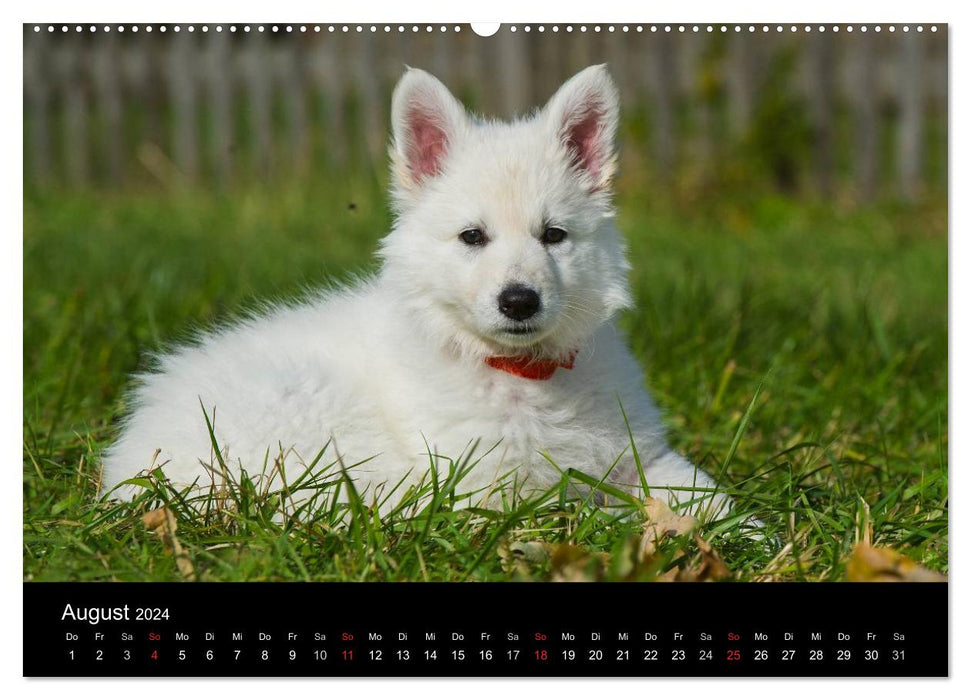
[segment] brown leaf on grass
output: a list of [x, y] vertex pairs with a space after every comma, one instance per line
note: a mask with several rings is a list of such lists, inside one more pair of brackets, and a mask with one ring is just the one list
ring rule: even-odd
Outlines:
[[689, 515], [679, 515], [673, 512], [665, 501], [649, 497], [644, 500], [646, 518], [640, 550], [642, 559], [649, 557], [655, 553], [661, 541], [666, 538], [679, 536], [693, 531], [699, 524], [695, 518]]
[[672, 568], [655, 576], [655, 582], [667, 583], [679, 581], [678, 577], [682, 571], [677, 568]]
[[691, 563], [679, 569], [674, 580], [682, 582], [694, 582], [715, 581], [730, 577], [731, 572], [716, 550], [696, 532], [693, 538], [699, 549], [698, 553], [693, 559]]
[[605, 553], [592, 553], [573, 545], [564, 544], [559, 546], [553, 551], [551, 559], [551, 577], [554, 582], [591, 582], [604, 580], [607, 567], [609, 563], [609, 556]]
[[176, 565], [179, 571], [186, 580], [195, 581], [196, 576], [192, 562], [176, 535], [178, 525], [174, 513], [166, 506], [149, 512], [142, 516], [142, 521], [146, 528], [154, 531], [161, 540], [165, 551], [174, 555]]
[[900, 553], [888, 548], [876, 547], [860, 542], [854, 549], [847, 565], [847, 580], [854, 582], [947, 582], [946, 577], [921, 566]]
[[541, 541], [500, 541], [497, 550], [504, 570], [531, 578], [549, 561], [549, 579], [555, 582], [634, 581], [713, 581], [731, 576], [731, 572], [718, 554], [706, 541], [696, 534], [694, 540], [698, 550], [690, 560], [686, 550], [692, 552], [696, 549], [682, 539], [673, 547], [659, 548], [664, 540], [683, 536], [694, 531], [700, 523], [691, 515], [678, 515], [663, 501], [649, 497], [645, 502], [646, 519], [643, 534], [633, 536], [610, 552], [592, 552], [573, 544], [563, 544], [556, 546]]
[[170, 512], [169, 509], [163, 507], [146, 513], [142, 517], [142, 522], [147, 529], [155, 531], [166, 525], [166, 512]]
[[527, 541], [523, 542], [513, 542], [508, 545], [509, 554], [513, 557], [534, 564], [539, 564], [548, 561], [551, 555], [552, 547], [550, 544], [538, 541]]
[[547, 562], [550, 558], [553, 546], [547, 543], [538, 541], [510, 541], [501, 540], [497, 548], [503, 570], [509, 573], [516, 572], [527, 578], [531, 578], [535, 568]]

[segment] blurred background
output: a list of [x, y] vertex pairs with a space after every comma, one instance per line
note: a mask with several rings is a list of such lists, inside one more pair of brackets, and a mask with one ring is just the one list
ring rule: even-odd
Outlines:
[[880, 196], [914, 199], [945, 188], [947, 167], [947, 26], [845, 27], [766, 27], [688, 27], [652, 32], [650, 26], [504, 26], [494, 37], [480, 38], [467, 26], [374, 26], [265, 25], [263, 33], [246, 25], [151, 26], [90, 33], [88, 25], [63, 25], [24, 26], [25, 176], [29, 185], [82, 187], [181, 186], [228, 187], [245, 180], [265, 182], [332, 169], [385, 169], [390, 91], [406, 64], [432, 71], [477, 113], [507, 118], [543, 104], [564, 79], [589, 64], [607, 62], [621, 89], [625, 122], [623, 155], [632, 167], [643, 169], [658, 184], [693, 185], [762, 184], [786, 193], [841, 193], [864, 200]]

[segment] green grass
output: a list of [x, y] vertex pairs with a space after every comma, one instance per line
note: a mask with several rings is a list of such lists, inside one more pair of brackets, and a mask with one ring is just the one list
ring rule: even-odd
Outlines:
[[[111, 441], [129, 373], [143, 365], [146, 352], [165, 347], [199, 324], [228, 317], [258, 299], [290, 297], [313, 285], [346, 280], [373, 267], [371, 252], [390, 221], [381, 187], [366, 177], [262, 189], [247, 186], [223, 195], [184, 192], [28, 193], [24, 204], [24, 577], [28, 580], [181, 580], [175, 559], [141, 522], [140, 515], [164, 502], [177, 514], [179, 538], [201, 580], [501, 580], [550, 577], [549, 560], [511, 567], [504, 553], [516, 541], [543, 541], [611, 555], [605, 578], [651, 578], [655, 573], [622, 566], [643, 525], [634, 503], [615, 512], [572, 497], [567, 483], [586, 477], [570, 474], [551, 492], [480, 508], [462, 508], [461, 463], [449, 473], [429, 474], [397, 510], [381, 518], [350, 490], [325, 450], [320, 457], [310, 506], [284, 522], [275, 516], [286, 493], [266, 493], [244, 478], [228, 494], [199, 496], [193, 504], [160, 482], [132, 505], [98, 502], [99, 451]], [[631, 174], [621, 181], [619, 223], [630, 241], [636, 308], [621, 320], [680, 450], [731, 488], [742, 514], [755, 513], [766, 525], [768, 540], [746, 538], [735, 519], [714, 524], [705, 531], [737, 580], [841, 580], [852, 545], [861, 539], [899, 550], [930, 568], [947, 573], [947, 223], [941, 201], [915, 205], [798, 201], [750, 192], [694, 197], [644, 196], [650, 188]], [[662, 547], [660, 569], [692, 555], [690, 544], [680, 539]]]

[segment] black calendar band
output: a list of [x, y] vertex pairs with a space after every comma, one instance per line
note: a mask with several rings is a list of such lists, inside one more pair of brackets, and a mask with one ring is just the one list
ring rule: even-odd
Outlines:
[[707, 584], [614, 583], [606, 584], [288, 583], [24, 583], [24, 676], [246, 676], [381, 677], [494, 676], [763, 677], [948, 676], [948, 585], [943, 583], [860, 584], [817, 583]]

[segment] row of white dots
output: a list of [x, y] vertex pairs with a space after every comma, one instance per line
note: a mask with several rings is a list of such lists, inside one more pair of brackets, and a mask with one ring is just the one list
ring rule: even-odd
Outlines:
[[[206, 34], [211, 29], [217, 32], [223, 32], [225, 28], [232, 32], [242, 31], [247, 32], [255, 31], [262, 32], [270, 31], [276, 33], [283, 31], [290, 33], [297, 31], [303, 33], [310, 31], [318, 33], [325, 30], [332, 33], [337, 32], [363, 32], [368, 31], [374, 34], [380, 30], [377, 26], [319, 25], [274, 25], [267, 27], [263, 25], [252, 26], [222, 25], [200, 25], [198, 30]], [[120, 33], [127, 31], [134, 33], [139, 32], [139, 25], [132, 25], [127, 28], [123, 25], [112, 26], [104, 25], [100, 29], [105, 32], [116, 31]], [[382, 31], [389, 32], [395, 30], [399, 32], [419, 32], [423, 28], [416, 25], [407, 27], [400, 25], [395, 28], [385, 24]], [[47, 25], [47, 31], [52, 33], [58, 30], [64, 33], [71, 31], [71, 27], [67, 25]], [[193, 25], [186, 25], [184, 29], [191, 33], [197, 30], [197, 26]], [[177, 33], [184, 28], [180, 25], [173, 25], [170, 30]], [[74, 31], [79, 33], [84, 31], [84, 27], [80, 25], [74, 25]], [[91, 25], [87, 29], [93, 33], [99, 31], [99, 26]], [[167, 25], [160, 25], [158, 31], [164, 33], [170, 29]], [[147, 25], [142, 29], [150, 34], [153, 30], [153, 26]], [[43, 31], [41, 25], [35, 25], [33, 29], [35, 33]], [[424, 29], [428, 32], [435, 32], [435, 27], [428, 26]], [[449, 27], [441, 26], [438, 30], [443, 33], [448, 31]], [[462, 32], [461, 27], [456, 25], [453, 29], [457, 32]]]
[[[738, 33], [745, 31], [752, 33], [758, 32], [769, 33], [773, 29], [779, 33], [784, 32], [786, 27], [782, 25], [749, 25], [745, 27], [741, 25], [652, 25], [648, 28], [651, 33], [661, 31], [669, 33], [675, 31], [682, 33], [690, 32], [699, 33], [703, 31], [710, 33], [717, 31], [724, 33], [731, 31]], [[807, 33], [814, 31], [827, 32], [827, 26], [821, 25], [815, 28], [809, 24], [802, 27], [795, 25], [789, 25], [788, 30], [793, 33], [802, 30]], [[619, 29], [622, 33], [631, 31], [631, 27], [627, 26], [617, 27], [611, 25], [606, 27], [607, 32], [615, 32]], [[646, 27], [638, 25], [633, 29], [639, 33], [645, 31]], [[896, 25], [889, 25], [885, 28], [891, 33], [897, 30]], [[879, 33], [884, 28], [879, 25], [873, 25], [872, 30]], [[841, 30], [839, 25], [833, 25], [830, 30], [837, 33]], [[844, 31], [852, 33], [854, 29], [854, 25], [847, 25]], [[902, 25], [901, 30], [908, 33], [911, 29], [910, 25]], [[591, 29], [595, 32], [601, 32], [603, 27], [594, 25]], [[868, 25], [860, 25], [859, 31], [868, 32]], [[565, 32], [574, 32], [574, 26], [565, 26]], [[916, 25], [916, 32], [923, 32], [925, 28], [921, 25]], [[560, 31], [559, 27], [555, 25], [550, 28], [554, 33]], [[579, 31], [584, 32], [589, 31], [587, 26], [580, 26]], [[535, 29], [539, 32], [545, 32], [545, 26], [540, 26]], [[522, 31], [531, 32], [531, 26], [524, 26]], [[517, 32], [517, 26], [510, 26], [510, 32]], [[936, 32], [938, 28], [932, 25], [929, 31]]]
[[[650, 25], [592, 26], [581, 25], [577, 27], [553, 25], [549, 29], [554, 33], [562, 31], [569, 33], [576, 31], [583, 32], [645, 32], [712, 33], [717, 32], [726, 33], [730, 31], [756, 33], [783, 32], [787, 29], [793, 33], [801, 31], [806, 33], [831, 31], [837, 33], [841, 31], [840, 25], [814, 27], [810, 25], [801, 26], [793, 25], [746, 25]], [[215, 25], [211, 28], [218, 33], [227, 29], [231, 32], [242, 31], [246, 33], [253, 31], [278, 33], [282, 30], [287, 33], [299, 32], [360, 33], [367, 32], [376, 33], [382, 30], [387, 34], [395, 30], [400, 33], [410, 32], [417, 33], [424, 29], [426, 33], [434, 32], [437, 27], [413, 25], [384, 26], [370, 25], [259, 25], [253, 26]], [[139, 25], [115, 25], [105, 25], [99, 28], [105, 32], [112, 31], [138, 33]], [[870, 30], [877, 33], [883, 31], [884, 27], [880, 25], [860, 25], [856, 29], [864, 34]], [[63, 33], [69, 32], [72, 27], [65, 25], [47, 25], [46, 32], [53, 33], [59, 29]], [[210, 31], [210, 25], [201, 25], [197, 29], [205, 34]], [[885, 30], [893, 34], [898, 28], [894, 25], [886, 25]], [[911, 31], [911, 25], [901, 25], [899, 29], [905, 33]], [[185, 30], [191, 33], [197, 30], [196, 25], [186, 25]], [[173, 25], [170, 30], [178, 34], [182, 29], [181, 25]], [[73, 25], [74, 32], [80, 33], [84, 31], [84, 26]], [[92, 33], [100, 30], [97, 25], [90, 25], [87, 30]], [[546, 26], [538, 25], [534, 30], [541, 33], [546, 32]], [[854, 31], [854, 25], [846, 25], [844, 29], [848, 34]], [[535, 28], [527, 24], [521, 30], [528, 33]], [[44, 31], [40, 25], [35, 25], [32, 30], [37, 33]], [[157, 30], [164, 34], [169, 28], [162, 24]], [[918, 32], [924, 32], [924, 25], [917, 25], [913, 28]], [[443, 33], [450, 30], [444, 24], [437, 29]], [[145, 25], [144, 32], [153, 32], [153, 26]], [[515, 33], [519, 28], [513, 24], [508, 30]], [[931, 24], [930, 32], [938, 32], [938, 27]], [[457, 24], [452, 31], [457, 32], [463, 31]]]

